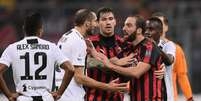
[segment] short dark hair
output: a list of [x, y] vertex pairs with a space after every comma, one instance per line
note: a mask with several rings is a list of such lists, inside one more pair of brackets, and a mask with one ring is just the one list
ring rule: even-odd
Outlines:
[[157, 13], [153, 13], [152, 16], [153, 17], [163, 17], [163, 21], [165, 25], [168, 25], [168, 21], [169, 22], [167, 17], [164, 13], [160, 12], [155, 12]]
[[75, 25], [75, 26], [79, 26], [83, 25], [85, 21], [90, 20], [92, 20], [94, 17], [93, 13], [91, 13], [93, 12], [87, 9], [81, 9], [77, 11], [75, 15], [75, 23], [74, 21]]
[[134, 15], [136, 16], [132, 16], [136, 19], [136, 26], [137, 28], [141, 28], [142, 30], [142, 34], [144, 34], [146, 29], [145, 30], [146, 23], [144, 18], [143, 17], [139, 15]]
[[111, 9], [113, 8], [106, 7], [102, 7], [98, 9], [97, 12], [97, 19], [99, 22], [100, 16], [101, 14], [106, 13], [110, 13], [110, 12], [114, 14], [113, 10]]
[[28, 36], [36, 36], [37, 34], [38, 29], [42, 28], [42, 18], [40, 14], [38, 13], [32, 13], [32, 14], [27, 16], [24, 21], [24, 27], [25, 35]]
[[155, 17], [152, 17], [148, 19], [149, 23], [151, 23], [155, 25], [155, 26], [159, 31], [161, 34], [163, 31], [163, 26], [162, 22], [159, 18]]

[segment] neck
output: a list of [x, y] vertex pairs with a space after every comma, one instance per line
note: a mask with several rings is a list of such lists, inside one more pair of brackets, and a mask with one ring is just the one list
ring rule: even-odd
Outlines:
[[106, 34], [101, 31], [100, 30], [100, 34], [105, 37], [110, 37], [114, 35], [114, 32], [110, 33], [111, 34], [108, 33]]
[[137, 34], [135, 41], [134, 39], [133, 44], [134, 46], [141, 42], [145, 37], [141, 34], [139, 34], [138, 36]]
[[85, 28], [77, 26], [75, 26], [75, 29], [83, 36], [85, 36], [86, 30]]
[[25, 37], [42, 37], [41, 34], [37, 33], [38, 34], [33, 35], [35, 34], [31, 35], [25, 34]]
[[163, 32], [161, 36], [161, 38], [165, 38], [166, 36], [166, 32]]

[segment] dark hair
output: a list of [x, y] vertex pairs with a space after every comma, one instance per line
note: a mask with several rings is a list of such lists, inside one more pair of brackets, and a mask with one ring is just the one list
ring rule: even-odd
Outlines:
[[113, 13], [114, 14], [113, 10], [111, 8], [107, 7], [102, 7], [98, 9], [97, 14], [97, 19], [99, 22], [100, 16], [101, 14], [106, 13]]
[[154, 24], [154, 25], [159, 31], [161, 34], [163, 31], [163, 26], [162, 22], [159, 18], [155, 17], [152, 17], [148, 19], [149, 23]]
[[75, 23], [74, 21], [75, 25], [76, 26], [80, 26], [84, 24], [84, 22], [88, 20], [88, 21], [93, 19], [94, 17], [93, 13], [91, 13], [93, 12], [87, 9], [81, 9], [77, 11], [75, 15]]
[[155, 12], [157, 13], [153, 13], [152, 16], [153, 17], [163, 17], [163, 21], [165, 25], [168, 25], [168, 21], [169, 22], [167, 17], [164, 13], [160, 12]]
[[34, 13], [32, 14], [27, 16], [24, 21], [24, 27], [25, 35], [28, 36], [36, 36], [37, 34], [38, 29], [42, 28], [42, 18], [40, 14], [38, 13]]
[[133, 16], [136, 20], [136, 26], [137, 28], [141, 28], [142, 30], [142, 34], [144, 34], [146, 29], [145, 28], [146, 24], [144, 18], [142, 16], [138, 15], [134, 16]]

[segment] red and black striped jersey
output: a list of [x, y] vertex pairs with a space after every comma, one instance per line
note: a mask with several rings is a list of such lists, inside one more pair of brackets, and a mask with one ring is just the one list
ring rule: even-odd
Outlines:
[[161, 65], [162, 61], [159, 49], [148, 39], [145, 38], [145, 39], [135, 46], [128, 47], [124, 50], [118, 55], [118, 58], [121, 58], [130, 54], [130, 53], [134, 53], [135, 62], [134, 60], [135, 66], [138, 62], [142, 62], [150, 64], [151, 66], [150, 70], [149, 70], [138, 79], [134, 78], [131, 79], [130, 88], [131, 101], [163, 101], [167, 99], [165, 86], [164, 79], [157, 79], [154, 73], [155, 70], [159, 70]]
[[[97, 51], [100, 52], [100, 50], [103, 50], [105, 55], [109, 58], [116, 57], [117, 55], [121, 50], [120, 46], [123, 42], [123, 40], [117, 35], [116, 34], [110, 37], [105, 37], [100, 34], [95, 34], [97, 35], [90, 36], [89, 38], [92, 42]], [[97, 89], [91, 88], [87, 88], [86, 91], [86, 101], [123, 101], [123, 94], [116, 92], [105, 91]], [[93, 68], [87, 67], [87, 74], [89, 77], [101, 82], [108, 83], [113, 80], [119, 77], [120, 75], [108, 69], [102, 69], [97, 67]]]

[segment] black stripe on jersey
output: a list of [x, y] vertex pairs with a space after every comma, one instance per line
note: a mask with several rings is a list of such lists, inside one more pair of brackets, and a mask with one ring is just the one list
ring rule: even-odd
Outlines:
[[52, 86], [52, 91], [56, 91], [57, 90], [56, 85], [56, 74], [55, 76], [56, 72], [56, 65], [55, 65], [53, 77]]
[[153, 73], [151, 72], [149, 72], [149, 99], [151, 99], [153, 95]]
[[145, 76], [144, 76], [142, 77], [141, 78], [140, 82], [141, 86], [140, 84], [141, 96], [141, 101], [145, 101], [144, 96], [145, 98], [145, 94], [143, 94], [147, 91], [144, 91], [144, 87], [145, 89], [144, 84], [144, 80]]
[[72, 30], [69, 31], [64, 34], [66, 35], [70, 35], [68, 34], [72, 33]]
[[[93, 69], [97, 71], [96, 74], [97, 72], [97, 79], [95, 80], [100, 81], [102, 76], [101, 74], [101, 70], [97, 69]], [[96, 90], [95, 92], [94, 101], [97, 101], [98, 95], [99, 97], [99, 91], [101, 90]]]
[[137, 91], [138, 87], [137, 83], [137, 79], [132, 79], [130, 85], [131, 89], [130, 93], [131, 97], [131, 101], [137, 101]]
[[27, 44], [34, 44], [38, 43], [38, 40], [36, 39], [27, 39]]
[[[108, 83], [110, 81], [111, 75], [108, 75], [106, 72], [105, 75], [102, 76], [105, 76], [105, 83]], [[106, 99], [106, 98], [108, 91], [103, 91], [102, 98], [105, 99]], [[102, 71], [102, 73], [103, 73], [103, 72]], [[104, 82], [104, 81], [103, 80], [103, 82]]]

